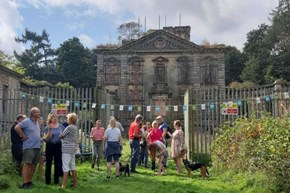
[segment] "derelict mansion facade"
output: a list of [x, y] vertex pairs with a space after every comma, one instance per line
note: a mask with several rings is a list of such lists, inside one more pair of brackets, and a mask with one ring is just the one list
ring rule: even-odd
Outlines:
[[[195, 89], [225, 87], [225, 62], [223, 46], [201, 46], [190, 42], [190, 26], [180, 26], [178, 27], [165, 27], [161, 30], [150, 31], [142, 37], [129, 43], [116, 48], [100, 47], [94, 50], [97, 56], [97, 87], [113, 95], [115, 100], [115, 108], [119, 109], [119, 105], [124, 105], [125, 110], [129, 104], [133, 106], [132, 112], [118, 113], [115, 109], [115, 116], [121, 120], [132, 120], [137, 113], [143, 114], [147, 120], [151, 120], [157, 115], [162, 115], [169, 116], [173, 119], [180, 119], [182, 115], [182, 109], [174, 112], [171, 105], [183, 105], [183, 96], [187, 89], [191, 87]], [[152, 106], [151, 111], [146, 110], [146, 106]], [[155, 107], [161, 107], [157, 110]]]

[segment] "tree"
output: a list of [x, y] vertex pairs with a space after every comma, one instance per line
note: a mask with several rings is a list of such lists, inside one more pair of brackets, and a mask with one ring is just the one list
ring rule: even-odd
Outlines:
[[58, 57], [57, 58], [57, 68], [61, 73], [63, 78], [63, 82], [67, 82], [75, 87], [94, 87], [96, 83], [96, 73], [94, 63], [95, 58], [94, 57], [94, 53], [90, 50], [82, 45], [79, 39], [75, 37], [71, 38], [73, 39], [69, 39], [61, 44], [61, 45], [57, 50]]
[[16, 72], [18, 72], [20, 74], [24, 74], [25, 70], [24, 68], [19, 66], [19, 62], [17, 60], [14, 56], [11, 56], [6, 54], [2, 51], [0, 49], [0, 64], [1, 64], [6, 67], [15, 71]]
[[269, 29], [268, 35], [266, 40], [272, 45], [271, 54], [271, 65], [268, 70], [267, 74], [267, 78], [276, 79], [284, 79], [290, 81], [290, 24], [290, 0], [280, 0], [277, 8], [273, 11], [272, 16], [272, 24]]
[[49, 38], [49, 34], [44, 29], [41, 34], [42, 35], [38, 35], [37, 33], [31, 31], [26, 28], [24, 33], [21, 37], [15, 38], [16, 42], [25, 44], [30, 43], [30, 48], [25, 50], [24, 52], [19, 54], [15, 51], [14, 50], [14, 54], [17, 59], [20, 63], [20, 66], [24, 67], [26, 69], [25, 74], [25, 75], [29, 76], [34, 79], [41, 80], [45, 79], [45, 74], [49, 72], [54, 68], [55, 58], [55, 53], [51, 46]]
[[122, 40], [129, 41], [134, 40], [140, 38], [142, 36], [142, 32], [140, 30], [142, 26], [138, 23], [134, 22], [127, 22], [129, 23], [124, 23], [119, 26], [117, 30], [118, 30], [119, 36], [120, 37], [118, 37], [120, 41], [124, 41]]
[[260, 25], [258, 29], [254, 30], [253, 30], [247, 34], [247, 41], [245, 44], [244, 48], [244, 52], [246, 59], [245, 67], [242, 72], [241, 79], [244, 81], [249, 81], [253, 82], [257, 84], [262, 84], [266, 82], [265, 78], [266, 72], [266, 70], [271, 60], [270, 56], [271, 52], [271, 45], [267, 42], [265, 40], [266, 35], [267, 37], [269, 26], [263, 24], [261, 25]]
[[244, 68], [245, 62], [245, 58], [243, 54], [235, 47], [229, 46], [226, 47], [225, 60], [225, 71], [226, 85], [228, 85], [234, 81], [241, 81], [241, 74]]

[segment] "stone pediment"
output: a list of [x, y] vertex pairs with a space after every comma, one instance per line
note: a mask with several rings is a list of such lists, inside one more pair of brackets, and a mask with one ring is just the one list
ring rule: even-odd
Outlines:
[[163, 30], [158, 30], [156, 31], [151, 33], [147, 35], [146, 35], [139, 39], [122, 46], [116, 50], [123, 51], [183, 51], [181, 52], [188, 51], [195, 51], [200, 50], [200, 46], [174, 35], [167, 32]]

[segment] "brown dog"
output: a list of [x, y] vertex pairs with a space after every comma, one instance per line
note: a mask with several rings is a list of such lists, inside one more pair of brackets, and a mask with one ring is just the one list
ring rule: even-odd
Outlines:
[[190, 163], [187, 159], [183, 159], [184, 166], [185, 166], [188, 173], [188, 176], [191, 177], [191, 171], [193, 171], [199, 169], [200, 169], [200, 174], [203, 176], [201, 177], [207, 178], [209, 175], [209, 173], [205, 164], [201, 163]]

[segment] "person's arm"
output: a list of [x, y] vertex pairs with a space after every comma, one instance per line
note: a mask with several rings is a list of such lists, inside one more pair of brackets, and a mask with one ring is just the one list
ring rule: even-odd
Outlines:
[[93, 133], [94, 127], [91, 128], [90, 138], [93, 138]]
[[138, 127], [140, 126], [136, 126], [134, 129], [134, 133], [133, 136], [139, 138], [143, 137], [142, 136], [142, 135], [139, 131], [138, 133], [139, 128]]
[[44, 135], [43, 139], [45, 142], [49, 141], [52, 137], [52, 129], [48, 126], [47, 125], [45, 136]]
[[26, 141], [28, 139], [26, 135], [24, 133], [20, 125], [18, 123], [15, 127], [15, 130], [22, 139], [22, 141]]
[[161, 146], [158, 147], [162, 150], [155, 156], [159, 158], [161, 155], [165, 153], [165, 149]]
[[164, 139], [167, 133], [167, 128], [164, 127], [163, 130], [162, 136]]
[[59, 137], [62, 139], [70, 132], [70, 126], [66, 127], [64, 131], [61, 133]]

